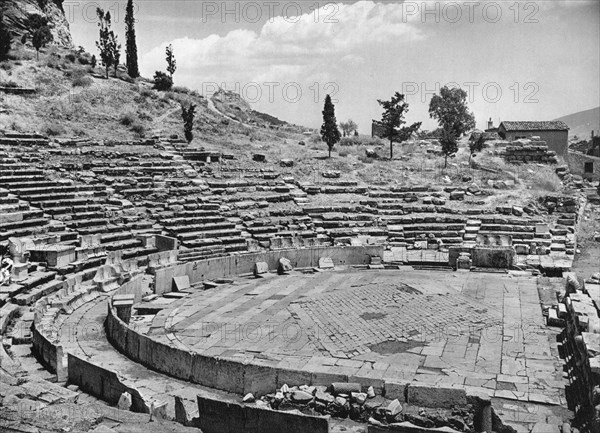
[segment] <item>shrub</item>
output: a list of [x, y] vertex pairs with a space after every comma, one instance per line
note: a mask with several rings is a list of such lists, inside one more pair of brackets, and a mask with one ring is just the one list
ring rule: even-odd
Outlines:
[[73, 63], [76, 61], [77, 57], [72, 53], [68, 53], [70, 54], [65, 55], [65, 59]]
[[173, 81], [171, 77], [165, 73], [160, 71], [156, 71], [154, 77], [154, 89], [161, 91], [168, 91], [172, 89], [173, 85]]
[[146, 112], [142, 111], [138, 113], [139, 119], [142, 120], [148, 121], [152, 121], [154, 119]]
[[120, 116], [119, 121], [122, 125], [127, 126], [133, 125], [137, 119], [135, 114], [131, 112], [128, 112], [124, 113]]
[[182, 86], [173, 86], [171, 90], [174, 92], [179, 93], [190, 95], [191, 91], [189, 88]]
[[358, 160], [366, 164], [371, 164], [375, 161], [374, 160], [373, 158], [370, 158], [364, 155], [359, 155], [358, 158]]
[[151, 98], [155, 98], [156, 96], [156, 95], [153, 90], [144, 87], [140, 90], [140, 94], [142, 97]]
[[146, 131], [146, 127], [145, 129], [144, 125], [137, 121], [136, 121], [131, 125], [130, 129], [140, 137], [144, 138]]
[[368, 137], [352, 136], [350, 137], [343, 137], [340, 141], [340, 146], [381, 146], [385, 144], [380, 138], [376, 137]]
[[89, 65], [90, 63], [90, 59], [86, 56], [81, 56], [77, 59], [79, 63], [79, 64], [84, 65]]
[[13, 88], [17, 88], [21, 87], [14, 81], [11, 80], [7, 81], [1, 81], [0, 83], [0, 87]]
[[73, 78], [72, 82], [72, 86], [75, 87], [88, 87], [92, 85], [93, 84], [93, 80], [89, 77], [85, 76], [81, 77], [77, 77]]
[[340, 157], [347, 157], [349, 153], [346, 151], [340, 151], [339, 154]]
[[2, 62], [4, 63], [0, 63], [0, 69], [7, 71], [9, 71], [13, 68], [12, 67], [11, 63], [7, 62]]
[[97, 63], [97, 59], [95, 55], [92, 55], [90, 62], [91, 67], [94, 69], [96, 68]]
[[44, 129], [45, 134], [49, 136], [57, 136], [65, 134], [66, 132], [65, 128], [62, 125], [58, 124], [53, 124], [51, 125], [46, 125]]

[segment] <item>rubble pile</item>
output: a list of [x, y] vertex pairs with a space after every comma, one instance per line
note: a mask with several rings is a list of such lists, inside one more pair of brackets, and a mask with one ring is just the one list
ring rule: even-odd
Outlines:
[[391, 400], [375, 394], [373, 387], [368, 387], [365, 392], [361, 392], [364, 388], [358, 383], [333, 383], [329, 387], [304, 385], [290, 387], [285, 384], [274, 393], [268, 394], [256, 400], [252, 394], [246, 395], [243, 400], [246, 403], [253, 403], [260, 407], [283, 411], [297, 411], [310, 415], [327, 415], [341, 419], [349, 418], [354, 421], [367, 423], [374, 426], [383, 427], [400, 423], [407, 423], [424, 428], [436, 428], [445, 427], [458, 432], [475, 432], [474, 424], [475, 410], [471, 404], [464, 405], [446, 409], [436, 408], [426, 408], [402, 402], [398, 399]]
[[600, 431], [600, 285], [600, 272], [588, 280], [580, 281], [573, 273], [567, 276], [566, 290], [567, 294], [563, 301], [565, 308], [559, 309], [560, 319], [564, 321], [565, 327], [561, 337], [561, 356], [566, 360], [566, 368], [571, 384], [567, 393], [568, 404], [575, 412], [583, 431]]

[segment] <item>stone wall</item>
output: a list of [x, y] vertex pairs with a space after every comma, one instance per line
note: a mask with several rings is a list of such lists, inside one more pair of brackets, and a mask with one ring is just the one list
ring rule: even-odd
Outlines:
[[479, 247], [472, 248], [464, 247], [450, 247], [449, 252], [449, 262], [450, 266], [456, 267], [456, 263], [460, 253], [466, 252], [471, 254], [472, 266], [479, 267], [502, 269], [508, 269], [512, 268], [515, 254], [515, 250], [511, 247], [495, 247], [491, 248]]
[[173, 277], [188, 275], [191, 285], [205, 280], [209, 280], [244, 274], [252, 273], [255, 262], [267, 262], [270, 269], [275, 270], [280, 257], [285, 257], [289, 259], [294, 267], [317, 267], [320, 257], [330, 257], [335, 265], [356, 264], [369, 264], [371, 256], [383, 257], [383, 246], [350, 246], [346, 247], [318, 247], [302, 249], [295, 249], [261, 252], [221, 257], [197, 261], [162, 269], [156, 270], [155, 293], [160, 294], [171, 291]]
[[117, 373], [68, 353], [68, 374], [69, 382], [76, 385], [85, 392], [103, 400], [112, 405], [116, 405], [123, 392], [128, 392], [132, 397], [132, 403], [131, 410], [135, 412], [149, 413], [149, 406], [140, 395], [138, 391], [122, 383]]
[[[565, 159], [568, 164], [570, 174], [582, 176], [585, 179], [596, 181], [600, 180], [600, 157], [598, 157], [587, 155], [577, 152], [570, 151], [565, 157]], [[585, 173], [585, 163], [591, 163], [593, 167], [592, 173]]]
[[230, 403], [197, 396], [199, 425], [202, 431], [213, 433], [230, 433], [234, 432], [257, 433], [304, 433], [308, 432], [315, 433], [328, 433], [330, 429], [330, 421], [328, 417], [309, 416], [304, 414], [267, 409], [235, 403]]
[[528, 141], [515, 141], [505, 148], [503, 152], [503, 156], [506, 161], [510, 163], [523, 162], [528, 163], [556, 164], [558, 161], [556, 157], [556, 152], [549, 149], [545, 142], [541, 141]]
[[562, 357], [566, 360], [567, 370], [571, 383], [567, 390], [567, 397], [570, 408], [574, 409], [578, 421], [589, 429], [583, 431], [600, 431], [600, 318], [599, 314], [600, 300], [600, 280], [590, 280], [582, 284], [573, 273], [567, 276], [566, 289], [567, 295], [564, 300], [565, 310], [559, 309], [559, 319], [563, 319], [566, 325], [563, 333], [560, 349]]

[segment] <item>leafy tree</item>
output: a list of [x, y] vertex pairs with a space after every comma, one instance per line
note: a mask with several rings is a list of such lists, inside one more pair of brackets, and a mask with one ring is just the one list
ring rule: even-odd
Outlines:
[[38, 28], [33, 31], [32, 39], [32, 43], [36, 51], [36, 57], [39, 61], [39, 52], [42, 47], [44, 47], [53, 40], [53, 36], [48, 26], [43, 26]]
[[189, 144], [193, 139], [193, 124], [194, 122], [196, 105], [191, 103], [187, 109], [182, 103], [181, 107], [182, 111], [182, 116], [184, 124], [184, 130], [185, 138]]
[[176, 58], [175, 60], [173, 49], [171, 44], [166, 47], [166, 52], [167, 70], [170, 74], [172, 80], [173, 76], [173, 75], [176, 69]]
[[348, 120], [347, 122], [340, 122], [340, 128], [342, 129], [344, 137], [349, 136], [351, 135], [353, 131], [357, 131], [358, 126], [353, 120], [349, 119]]
[[95, 43], [100, 52], [100, 58], [105, 69], [107, 80], [109, 77], [109, 70], [111, 66], [115, 66], [115, 75], [120, 57], [120, 44], [118, 44], [117, 37], [111, 29], [111, 16], [109, 11], [105, 13], [103, 9], [97, 8], [96, 12], [99, 19], [99, 40]]
[[421, 125], [421, 122], [416, 122], [409, 126], [402, 126], [407, 122], [403, 119], [408, 111], [408, 103], [404, 101], [405, 95], [395, 92], [395, 95], [388, 101], [377, 100], [384, 110], [381, 121], [377, 123], [382, 129], [382, 138], [388, 139], [390, 143], [390, 159], [393, 159], [393, 142], [401, 143], [409, 139], [413, 133], [417, 132]]
[[31, 14], [26, 21], [26, 25], [29, 29], [31, 33], [32, 43], [36, 51], [36, 57], [39, 61], [39, 53], [40, 49], [44, 47], [49, 43], [53, 41], [53, 36], [48, 25], [48, 21], [47, 18], [37, 14]]
[[447, 165], [447, 160], [449, 156], [454, 156], [458, 151], [458, 141], [463, 134], [475, 127], [475, 120], [474, 116], [469, 110], [466, 102], [467, 94], [465, 91], [459, 88], [449, 88], [445, 86], [440, 89], [440, 94], [433, 96], [430, 102], [429, 109], [430, 117], [437, 119], [439, 124], [443, 131], [442, 132], [440, 141], [445, 158], [445, 168]]
[[471, 162], [472, 156], [476, 153], [480, 152], [483, 148], [485, 144], [485, 137], [484, 133], [482, 133], [475, 139], [470, 141], [469, 144], [470, 155], [469, 158], [469, 163]]
[[126, 8], [126, 15], [125, 19], [126, 27], [126, 60], [128, 75], [133, 78], [139, 77], [139, 73], [136, 38], [133, 0], [128, 0]]
[[323, 117], [323, 124], [321, 128], [321, 136], [323, 141], [327, 144], [329, 152], [329, 157], [331, 157], [331, 152], [335, 144], [341, 140], [340, 132], [337, 126], [337, 121], [335, 115], [335, 108], [331, 100], [330, 95], [326, 95], [324, 106], [324, 110], [322, 111]]
[[165, 73], [161, 71], [156, 71], [154, 77], [154, 89], [161, 91], [167, 91], [171, 89], [173, 85], [173, 82], [171, 77]]
[[4, 22], [4, 16], [3, 11], [0, 7], [0, 60], [5, 60], [11, 48], [12, 41], [12, 37], [11, 33], [8, 28]]

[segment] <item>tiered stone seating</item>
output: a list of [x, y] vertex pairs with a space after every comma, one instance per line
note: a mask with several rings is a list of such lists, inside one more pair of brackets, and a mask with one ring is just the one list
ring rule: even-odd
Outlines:
[[[46, 233], [50, 230], [48, 218], [44, 216], [43, 211], [35, 207], [31, 207], [28, 202], [20, 199], [20, 191], [24, 182], [30, 187], [37, 182], [46, 183], [40, 170], [31, 169], [14, 159], [15, 158], [0, 158], [0, 242], [5, 241], [12, 237], [18, 237], [41, 233]], [[58, 230], [55, 226], [53, 230]]]
[[186, 210], [166, 212], [161, 214], [159, 220], [164, 226], [167, 235], [177, 238], [187, 250], [179, 255], [181, 260], [194, 260], [198, 258], [214, 257], [228, 253], [247, 250], [246, 240], [241, 235], [241, 231], [234, 222], [230, 221], [219, 213], [220, 205], [207, 203], [198, 205], [196, 210]]

